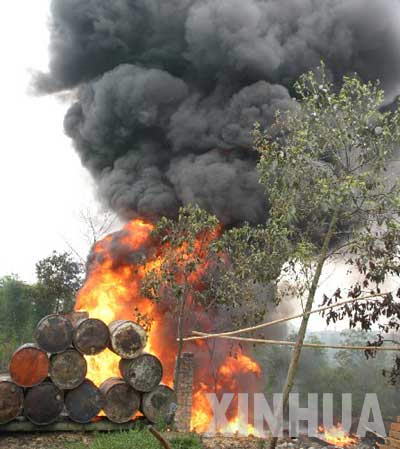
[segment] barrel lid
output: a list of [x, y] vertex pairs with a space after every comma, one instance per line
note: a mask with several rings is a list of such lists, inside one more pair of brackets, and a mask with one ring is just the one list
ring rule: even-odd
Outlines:
[[73, 335], [73, 343], [76, 349], [77, 349], [84, 354], [89, 355], [97, 355], [109, 346], [110, 338], [110, 334], [108, 326], [101, 320], [93, 318], [88, 318], [80, 321], [75, 327]]
[[87, 364], [86, 360], [82, 354], [74, 349], [69, 349], [64, 352], [52, 355], [50, 359], [50, 363], [49, 374], [51, 379], [55, 385], [64, 390], [70, 390], [79, 386], [85, 379], [87, 372]]
[[59, 388], [50, 381], [46, 381], [41, 384], [29, 389], [26, 394], [24, 404], [24, 413], [28, 420], [37, 425], [49, 425], [56, 421], [61, 414], [64, 408], [64, 394]]
[[25, 344], [20, 347], [14, 352], [9, 365], [9, 373], [13, 381], [18, 385], [24, 387], [32, 387], [40, 384], [48, 377], [49, 363], [48, 353], [33, 344]]
[[152, 390], [160, 383], [163, 376], [163, 367], [159, 359], [153, 355], [148, 353], [144, 353], [131, 360], [121, 359], [119, 366], [121, 374], [128, 383], [136, 390], [142, 392], [148, 392]]
[[143, 394], [142, 399], [142, 412], [151, 422], [157, 422], [162, 416], [167, 422], [171, 422], [177, 409], [177, 397], [175, 391], [166, 385], [158, 385], [153, 391]]
[[59, 314], [51, 314], [41, 319], [38, 324], [35, 331], [35, 339], [38, 345], [44, 350], [50, 353], [57, 353], [62, 352], [72, 345], [73, 328], [71, 322], [65, 317]]
[[147, 341], [147, 335], [142, 326], [132, 321], [119, 320], [111, 323], [109, 326], [110, 330], [110, 344], [113, 351], [124, 359], [131, 359], [136, 357], [142, 353]]

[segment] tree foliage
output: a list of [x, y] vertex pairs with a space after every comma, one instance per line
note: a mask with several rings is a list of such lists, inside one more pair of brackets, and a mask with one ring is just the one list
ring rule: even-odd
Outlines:
[[177, 220], [162, 218], [157, 224], [152, 236], [158, 244], [157, 261], [147, 273], [142, 283], [142, 294], [154, 301], [161, 302], [169, 312], [177, 317], [178, 363], [183, 346], [183, 337], [189, 335], [195, 328], [210, 331], [220, 330], [215, 326], [227, 326], [233, 324], [253, 323], [263, 318], [268, 300], [274, 295], [270, 288], [255, 284], [253, 278], [247, 278], [246, 265], [241, 263], [246, 254], [240, 241], [235, 242], [220, 235], [223, 231], [217, 219], [197, 206], [188, 206], [180, 209]]
[[51, 313], [72, 311], [74, 305], [75, 295], [81, 284], [82, 278], [82, 266], [73, 260], [68, 253], [55, 253], [39, 261], [36, 266], [37, 282], [33, 284], [29, 284], [20, 280], [16, 275], [6, 276], [0, 279], [0, 369], [5, 368], [13, 351], [21, 344], [32, 341], [34, 328], [41, 318]]
[[[348, 291], [344, 291], [342, 279], [334, 297], [324, 296], [323, 302], [327, 304], [344, 296], [351, 298], [379, 295], [384, 292], [383, 285], [389, 278], [400, 274], [398, 261], [399, 230], [400, 184], [396, 178], [388, 175], [388, 168], [395, 156], [400, 140], [400, 111], [383, 111], [384, 93], [379, 87], [379, 83], [364, 83], [356, 76], [345, 76], [339, 89], [331, 83], [323, 65], [316, 70], [308, 72], [294, 85], [299, 106], [278, 115], [272, 128], [264, 132], [257, 126], [255, 130], [255, 144], [261, 155], [259, 166], [262, 183], [266, 186], [270, 205], [266, 236], [271, 255], [285, 266], [277, 280], [288, 279], [297, 297], [307, 298], [305, 310], [311, 310], [323, 267], [329, 262], [342, 261], [362, 277]], [[347, 314], [353, 327], [360, 324], [363, 329], [371, 329], [372, 324], [386, 317], [389, 321], [382, 325], [382, 330], [399, 329], [400, 308], [394, 299], [396, 292], [388, 291], [380, 303], [370, 301], [328, 313], [328, 322], [337, 320]], [[308, 317], [304, 318], [298, 342], [301, 347], [301, 334], [306, 330]]]
[[45, 315], [51, 313], [68, 312], [72, 311], [75, 303], [75, 296], [82, 283], [83, 268], [81, 264], [75, 261], [69, 253], [61, 253], [53, 252], [52, 255], [41, 260], [36, 264], [37, 286], [36, 305], [38, 315]]

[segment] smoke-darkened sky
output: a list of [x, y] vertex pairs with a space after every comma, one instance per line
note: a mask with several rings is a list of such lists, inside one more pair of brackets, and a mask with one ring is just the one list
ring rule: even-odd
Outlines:
[[[2, 8], [4, 23], [0, 31], [4, 68], [0, 74], [2, 85], [2, 142], [0, 183], [2, 203], [0, 276], [14, 271], [29, 281], [33, 279], [34, 263], [55, 249], [67, 250], [63, 237], [79, 242], [76, 215], [83, 201], [92, 201], [89, 184], [72, 148], [73, 142], [84, 165], [91, 171], [104, 202], [123, 215], [173, 213], [178, 205], [195, 199], [228, 222], [263, 219], [264, 197], [256, 181], [255, 158], [250, 149], [249, 131], [254, 120], [269, 123], [275, 107], [282, 107], [290, 101], [290, 86], [295, 76], [324, 58], [335, 76], [357, 69], [366, 79], [380, 77], [390, 97], [398, 93], [399, 67], [399, 0], [310, 1], [306, 0], [246, 1], [205, 1], [63, 0], [53, 1], [51, 11], [52, 32], [51, 47], [48, 54], [48, 18], [51, 0], [44, 0], [39, 3], [27, 2], [22, 16], [19, 3], [7, 2]], [[51, 96], [36, 98], [27, 96], [28, 68], [45, 69], [50, 57], [49, 73], [39, 79], [41, 88], [53, 91], [71, 89], [79, 102], [61, 104]], [[64, 124], [74, 142], [63, 136], [62, 116], [71, 106]]]
[[256, 167], [257, 157], [252, 149], [251, 130], [255, 120], [268, 127], [276, 110], [292, 107], [291, 85], [301, 73], [318, 65], [322, 58], [336, 81], [344, 74], [357, 71], [364, 80], [380, 78], [389, 98], [398, 93], [400, 75], [400, 39], [399, 22], [400, 4], [398, 0], [323, 0], [52, 0], [52, 31], [50, 51], [50, 72], [36, 77], [37, 88], [46, 92], [75, 89], [77, 101], [69, 108], [64, 121], [65, 131], [71, 138], [84, 166], [89, 170], [106, 205], [123, 217], [175, 215], [180, 205], [195, 202], [218, 216], [224, 223], [233, 224], [247, 220], [253, 223], [263, 222], [266, 214], [266, 195], [258, 182]]

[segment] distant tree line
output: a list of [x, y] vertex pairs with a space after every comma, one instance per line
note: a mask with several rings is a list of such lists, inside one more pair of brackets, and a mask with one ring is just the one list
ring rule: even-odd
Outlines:
[[29, 284], [23, 281], [16, 275], [10, 275], [0, 278], [0, 371], [6, 368], [11, 354], [19, 344], [32, 341], [34, 328], [41, 318], [51, 313], [68, 312], [73, 310], [76, 294], [81, 285], [83, 277], [83, 266], [74, 260], [70, 254], [53, 252], [50, 256], [39, 261], [36, 265], [36, 271], [37, 283]]
[[[390, 380], [382, 375], [384, 367], [390, 365], [394, 356], [390, 353], [382, 351], [378, 353], [374, 359], [368, 359], [362, 351], [340, 350], [332, 352], [325, 349], [304, 349], [301, 355], [298, 374], [292, 391], [300, 393], [300, 403], [302, 407], [307, 407], [307, 393], [318, 393], [320, 411], [322, 411], [322, 393], [334, 393], [334, 416], [340, 418], [342, 411], [341, 397], [342, 393], [352, 393], [353, 416], [360, 416], [366, 393], [377, 393], [383, 418], [387, 420], [392, 419], [398, 415], [400, 399], [400, 391], [398, 386], [391, 385]], [[289, 365], [291, 356], [291, 348], [274, 346], [266, 348], [257, 348], [256, 354], [262, 365], [266, 381], [266, 393], [281, 391]], [[334, 334], [341, 337], [339, 344], [350, 346], [362, 346], [366, 340], [374, 337], [371, 333], [352, 330]], [[318, 337], [312, 336], [306, 342], [317, 343], [322, 343]], [[296, 335], [292, 335], [290, 339], [294, 342]]]

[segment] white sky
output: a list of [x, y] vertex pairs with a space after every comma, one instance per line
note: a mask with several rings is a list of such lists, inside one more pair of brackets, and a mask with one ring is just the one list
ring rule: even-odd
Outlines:
[[1, 99], [0, 114], [0, 276], [16, 272], [25, 281], [34, 281], [34, 265], [40, 259], [50, 254], [52, 250], [67, 250], [66, 239], [83, 253], [87, 252], [87, 245], [81, 233], [82, 225], [78, 218], [80, 209], [95, 205], [90, 177], [82, 167], [69, 139], [63, 133], [63, 117], [68, 105], [53, 97], [32, 97], [27, 92], [30, 78], [29, 69], [46, 69], [48, 62], [48, 31], [47, 24], [50, 0], [22, 2], [2, 2], [2, 23], [0, 29], [0, 50], [2, 65], [0, 72]]

